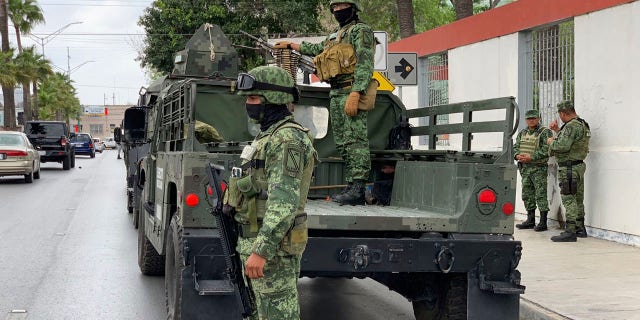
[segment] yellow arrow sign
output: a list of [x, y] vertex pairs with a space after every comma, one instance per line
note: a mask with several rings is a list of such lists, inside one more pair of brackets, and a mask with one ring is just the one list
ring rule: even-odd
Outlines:
[[395, 86], [380, 72], [377, 72], [377, 71], [373, 73], [373, 78], [377, 80], [379, 84], [378, 89], [378, 90], [383, 91], [391, 91], [391, 92], [395, 90]]

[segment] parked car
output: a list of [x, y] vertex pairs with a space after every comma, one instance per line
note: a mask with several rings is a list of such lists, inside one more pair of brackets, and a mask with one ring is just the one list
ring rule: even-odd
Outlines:
[[102, 153], [105, 148], [103, 143], [100, 138], [93, 138], [95, 151], [101, 153]]
[[104, 141], [105, 148], [111, 149], [115, 149], [117, 147], [117, 143], [114, 139], [113, 137], [108, 137], [110, 138], [106, 138], [102, 141]]
[[0, 176], [4, 176], [23, 175], [26, 183], [32, 183], [34, 179], [40, 179], [40, 156], [38, 152], [31, 143], [26, 135], [22, 132], [8, 131], [0, 132]]
[[42, 163], [49, 162], [55, 162], [62, 163], [63, 171], [75, 167], [75, 151], [73, 146], [70, 142], [70, 132], [65, 122], [59, 121], [28, 121], [25, 125], [24, 131], [32, 145], [34, 146], [40, 155], [40, 160]]
[[76, 155], [80, 154], [81, 155], [88, 155], [92, 158], [95, 158], [95, 149], [93, 140], [90, 134], [86, 133], [77, 133], [71, 138], [71, 142], [74, 146]]

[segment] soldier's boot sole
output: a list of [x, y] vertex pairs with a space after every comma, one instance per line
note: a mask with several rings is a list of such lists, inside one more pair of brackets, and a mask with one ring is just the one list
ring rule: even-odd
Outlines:
[[516, 228], [521, 229], [533, 229], [535, 227], [535, 223], [533, 222], [524, 222], [521, 224], [516, 224]]
[[534, 231], [539, 232], [543, 231], [547, 231], [548, 229], [547, 225], [545, 224], [539, 223], [541, 224], [539, 224], [534, 227]]
[[551, 237], [551, 241], [556, 242], [576, 242], [577, 240], [576, 233], [564, 232], [560, 234], [561, 235]]

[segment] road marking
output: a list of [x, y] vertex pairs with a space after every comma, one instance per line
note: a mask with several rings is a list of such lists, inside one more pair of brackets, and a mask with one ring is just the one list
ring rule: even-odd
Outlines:
[[9, 312], [7, 317], [6, 320], [26, 320], [28, 315], [26, 310], [11, 310], [13, 311]]

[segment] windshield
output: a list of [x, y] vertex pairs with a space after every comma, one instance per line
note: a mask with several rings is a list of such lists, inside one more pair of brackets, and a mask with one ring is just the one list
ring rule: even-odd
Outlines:
[[22, 138], [20, 136], [13, 134], [0, 134], [0, 146], [24, 146], [24, 142]]
[[27, 123], [26, 131], [28, 135], [39, 135], [60, 137], [65, 135], [64, 125], [60, 123]]
[[71, 138], [71, 142], [89, 142], [92, 140], [86, 135], [77, 135]]

